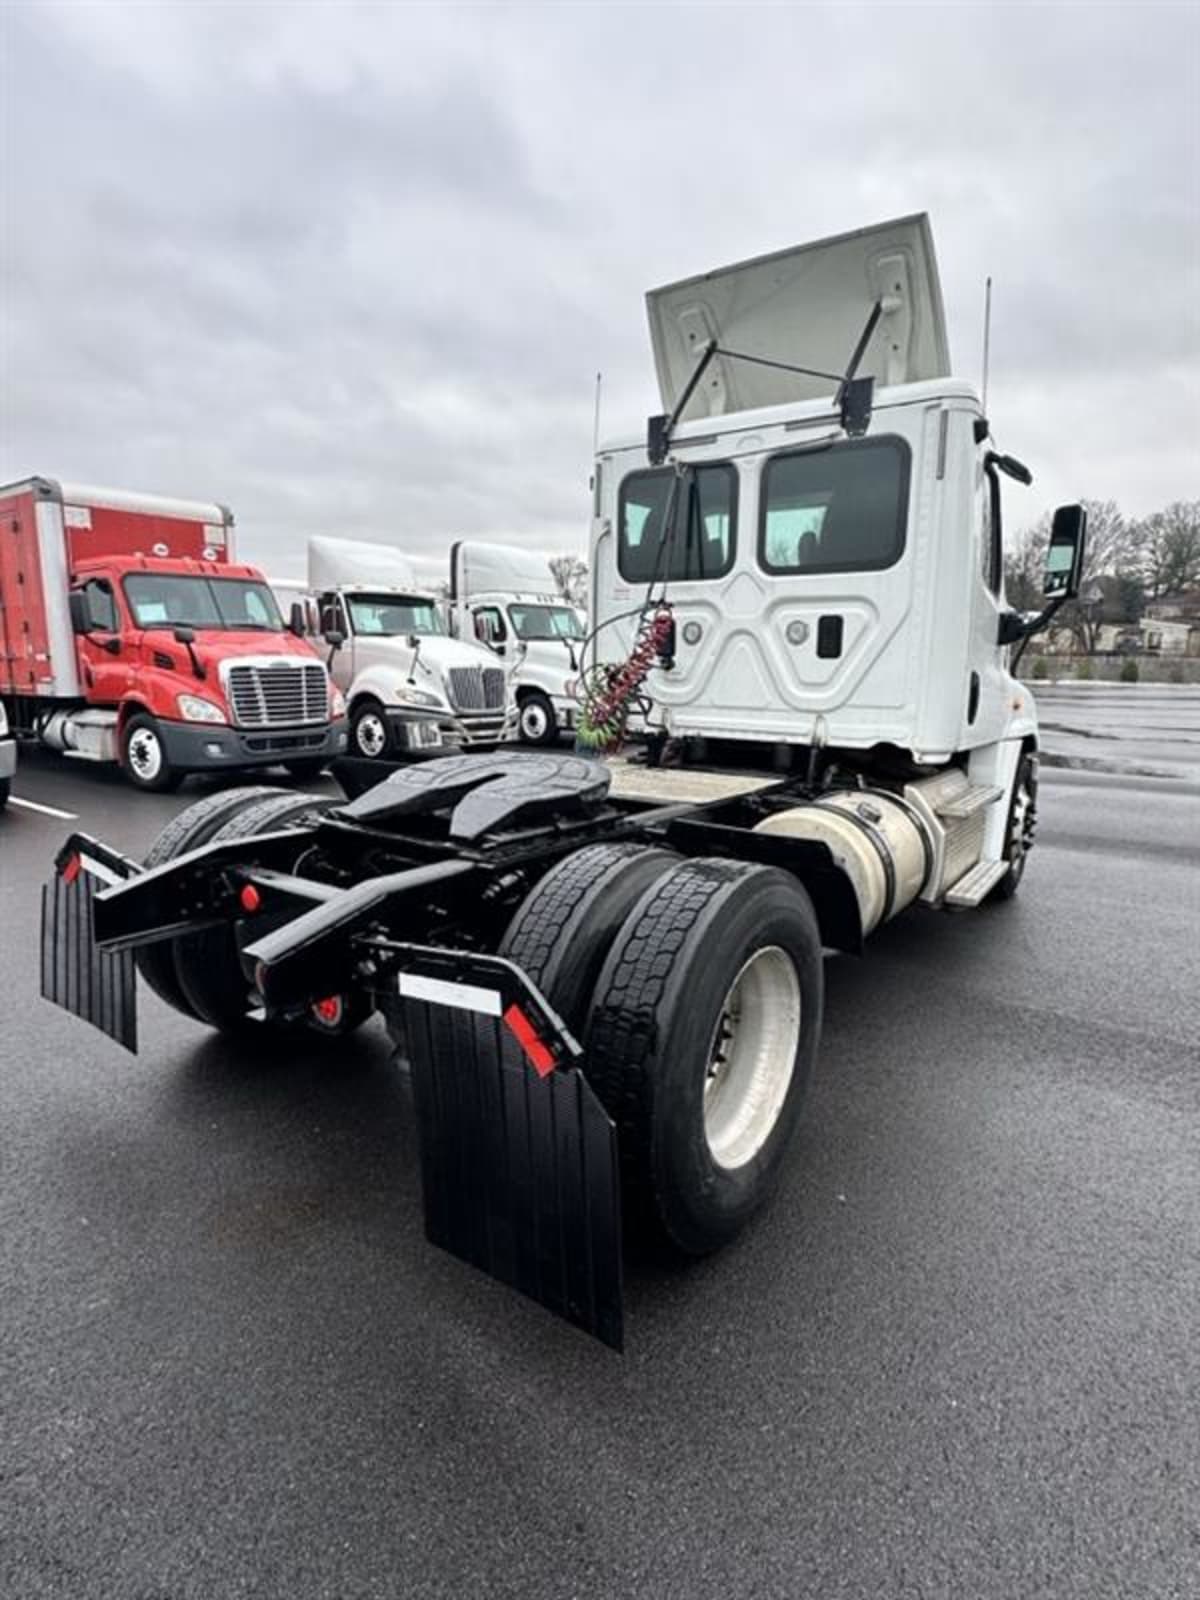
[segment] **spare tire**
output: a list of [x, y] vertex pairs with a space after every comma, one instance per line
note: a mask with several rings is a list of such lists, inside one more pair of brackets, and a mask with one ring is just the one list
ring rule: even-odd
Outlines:
[[[203, 798], [176, 815], [159, 834], [146, 854], [143, 866], [153, 868], [208, 843], [217, 832], [235, 816], [263, 799], [280, 795], [281, 789], [255, 785], [226, 790]], [[193, 1018], [197, 1015], [185, 997], [176, 975], [174, 959], [175, 940], [165, 940], [136, 949], [135, 959], [138, 970], [152, 991], [175, 1010]]]
[[822, 945], [809, 895], [791, 875], [776, 868], [718, 858], [682, 863], [643, 895], [619, 930], [598, 979], [584, 1040], [588, 1080], [618, 1126], [627, 1215], [686, 1254], [703, 1255], [730, 1240], [768, 1197], [779, 1175], [816, 1058], [823, 1006]]
[[[231, 927], [223, 926], [179, 938], [172, 945], [175, 976], [186, 1001], [196, 1018], [222, 1030], [236, 1029], [250, 1019], [251, 993], [241, 966], [235, 934]], [[330, 808], [335, 801], [317, 796], [278, 790], [226, 822], [208, 842], [229, 842], [289, 827]]]
[[582, 1031], [595, 983], [609, 949], [630, 910], [680, 859], [672, 852], [631, 843], [590, 845], [566, 857], [542, 877], [517, 910], [497, 952], [522, 968], [573, 1031]]

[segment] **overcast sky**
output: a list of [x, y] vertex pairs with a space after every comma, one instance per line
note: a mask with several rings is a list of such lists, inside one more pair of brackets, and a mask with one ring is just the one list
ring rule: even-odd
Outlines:
[[647, 287], [765, 251], [920, 209], [932, 213], [956, 373], [978, 380], [984, 275], [995, 276], [990, 412], [1000, 444], [1035, 467], [1035, 488], [1009, 491], [1021, 521], [1065, 498], [1115, 498], [1132, 514], [1200, 492], [1200, 7], [1194, 4], [773, 6], [569, 5], [535, 7], [26, 4], [0, 0], [3, 211], [0, 482], [34, 473], [228, 502], [239, 520], [242, 554], [280, 573], [302, 571], [306, 534], [339, 531], [436, 554], [456, 535], [492, 535], [550, 549], [582, 548], [586, 535], [595, 371], [604, 370], [602, 431], [628, 433], [658, 406], [641, 294]]

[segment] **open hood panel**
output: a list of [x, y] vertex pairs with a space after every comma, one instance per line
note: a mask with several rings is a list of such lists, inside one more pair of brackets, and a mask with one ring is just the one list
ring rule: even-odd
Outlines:
[[[949, 376], [950, 365], [942, 298], [928, 216], [923, 213], [728, 266], [647, 293], [647, 309], [663, 409], [671, 412], [709, 339], [723, 348], [838, 374], [845, 371], [875, 302], [882, 301], [883, 313], [858, 369], [858, 376], [873, 375], [879, 385], [901, 384]], [[683, 415], [688, 419], [833, 395], [836, 383], [715, 356]]]

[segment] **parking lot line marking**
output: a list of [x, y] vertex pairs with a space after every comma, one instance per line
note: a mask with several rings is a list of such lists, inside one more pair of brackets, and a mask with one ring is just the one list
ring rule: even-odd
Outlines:
[[9, 801], [11, 805], [27, 809], [64, 820], [77, 820], [79, 815], [40, 803], [27, 800], [12, 795]]

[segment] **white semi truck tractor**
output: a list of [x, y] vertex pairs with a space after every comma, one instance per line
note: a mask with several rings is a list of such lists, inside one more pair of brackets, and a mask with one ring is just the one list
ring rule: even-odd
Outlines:
[[296, 625], [331, 645], [330, 671], [348, 706], [350, 756], [385, 763], [436, 750], [495, 746], [516, 737], [517, 708], [510, 666], [474, 638], [458, 639], [449, 635], [439, 594], [418, 582], [412, 562], [395, 546], [316, 535], [308, 540], [306, 586], [280, 580], [274, 584], [277, 597], [296, 606]]
[[545, 556], [523, 548], [463, 539], [452, 544], [450, 556], [450, 590], [446, 605], [449, 628], [456, 637], [481, 641], [510, 666], [518, 710], [518, 731], [521, 742], [532, 745], [552, 745], [573, 729], [577, 703], [572, 690], [579, 673], [579, 651], [585, 633], [577, 610], [557, 591]]
[[[581, 667], [576, 752], [459, 753], [345, 783], [348, 798], [211, 796], [173, 821], [141, 867], [89, 837], [68, 839], [45, 899], [43, 993], [133, 1048], [135, 971], [177, 1009], [231, 1033], [253, 1022], [264, 1040], [301, 1027], [334, 1040], [378, 1010], [411, 1069], [427, 1232], [434, 1242], [620, 1347], [622, 1229], [647, 1233], [687, 1257], [727, 1244], [768, 1198], [784, 1166], [819, 1050], [825, 952], [861, 953], [872, 930], [911, 907], [965, 911], [1014, 894], [1026, 869], [1036, 821], [1038, 738], [1034, 703], [1010, 656], [1078, 587], [1085, 529], [1079, 506], [1055, 513], [1041, 613], [1017, 615], [1004, 600], [1002, 479], [1027, 484], [1029, 472], [998, 448], [975, 390], [952, 377], [928, 220], [920, 215], [690, 279], [648, 296], [663, 409], [641, 434], [607, 443], [596, 459], [589, 638]], [[622, 750], [631, 717], [646, 735]]]

